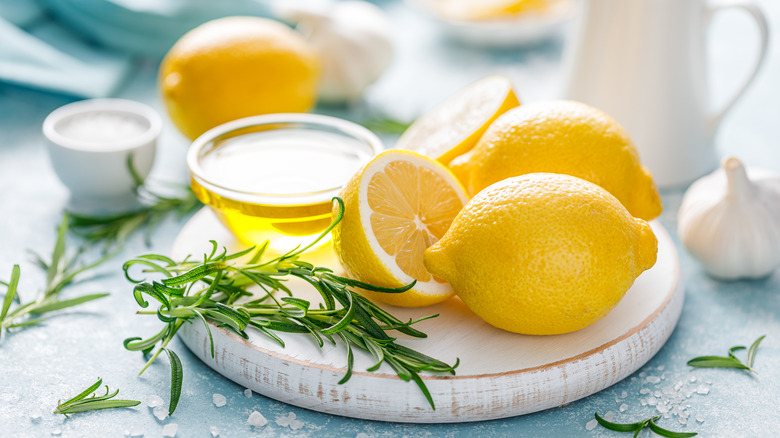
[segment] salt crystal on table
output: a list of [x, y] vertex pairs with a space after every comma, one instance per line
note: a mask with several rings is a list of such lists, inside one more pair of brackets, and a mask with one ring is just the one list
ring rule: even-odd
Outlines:
[[659, 413], [664, 414], [668, 412], [668, 408], [666, 405], [660, 404], [656, 406], [656, 409]]
[[247, 420], [248, 424], [255, 427], [261, 427], [267, 425], [268, 421], [262, 414], [254, 410], [249, 416]]
[[627, 393], [626, 391], [622, 391], [621, 396], [621, 398], [626, 398], [628, 394]]
[[33, 422], [39, 422], [41, 419], [41, 412], [37, 410], [30, 412], [30, 420]]
[[647, 388], [643, 388], [638, 392], [641, 394], [650, 394], [651, 392], [651, 390]]
[[215, 426], [210, 426], [209, 430], [212, 437], [217, 437], [221, 434], [220, 433], [219, 429]]
[[291, 412], [287, 415], [281, 415], [276, 417], [275, 422], [276, 424], [281, 427], [286, 427], [290, 425], [292, 421], [296, 418], [296, 414]]
[[251, 389], [248, 389], [248, 388], [244, 390], [244, 394], [246, 398], [250, 398], [252, 397], [252, 393]]
[[647, 401], [648, 405], [653, 406], [655, 406], [657, 403], [657, 399], [653, 397], [649, 397]]
[[628, 409], [628, 405], [624, 403], [620, 405], [619, 410], [620, 412], [624, 412]]
[[594, 419], [590, 421], [585, 425], [586, 430], [593, 430], [598, 424], [597, 420]]
[[705, 395], [709, 393], [710, 389], [707, 387], [703, 385], [702, 385], [698, 387], [696, 391], [697, 394]]
[[226, 397], [223, 395], [218, 393], [214, 393], [212, 397], [213, 402], [216, 407], [221, 407], [226, 405]]
[[661, 380], [659, 377], [655, 376], [648, 376], [646, 379], [648, 383], [655, 384], [659, 383]]
[[690, 382], [693, 383], [697, 381], [697, 377], [695, 376], [691, 376], [689, 379]]
[[164, 420], [168, 417], [168, 411], [165, 407], [161, 406], [158, 406], [153, 409], [153, 414], [159, 421], [163, 421]]
[[679, 417], [681, 418], [678, 418], [678, 422], [683, 425], [687, 425], [687, 418], [683, 417]]
[[164, 437], [175, 437], [177, 432], [178, 426], [177, 424], [173, 423], [169, 423], [164, 426], [162, 431]]
[[293, 430], [298, 430], [304, 427], [305, 423], [303, 421], [295, 419], [291, 422], [290, 427]]
[[702, 415], [697, 415], [696, 417], [696, 421], [700, 423], [703, 423], [704, 421], [704, 417], [703, 419]]
[[160, 406], [163, 404], [163, 399], [160, 397], [156, 395], [151, 395], [146, 398], [145, 401], [148, 407], [153, 408]]
[[647, 376], [647, 373], [645, 372], [640, 372], [639, 377], [643, 378]]
[[139, 426], [132, 426], [130, 430], [130, 436], [133, 437], [142, 437], [144, 434], [143, 429]]
[[62, 430], [60, 429], [56, 429], [52, 431], [51, 430], [51, 435], [56, 436], [58, 436], [62, 434]]
[[608, 411], [604, 416], [603, 418], [609, 422], [612, 422], [614, 419], [614, 412], [612, 411]]
[[655, 370], [659, 371], [663, 371], [665, 368], [666, 367], [662, 365], [655, 368], [657, 369]]

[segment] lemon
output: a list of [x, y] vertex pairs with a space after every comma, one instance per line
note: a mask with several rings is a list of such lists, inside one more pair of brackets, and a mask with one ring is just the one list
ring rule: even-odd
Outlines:
[[259, 114], [308, 111], [315, 104], [319, 73], [319, 61], [315, 52], [304, 39], [287, 26], [272, 20], [256, 17], [228, 17], [210, 21], [188, 32], [171, 48], [162, 62], [159, 74], [161, 92], [172, 121], [187, 137], [194, 139], [209, 129], [232, 120]]
[[581, 103], [569, 101], [553, 101], [529, 104], [510, 110], [495, 121], [472, 150], [454, 160], [449, 166], [472, 195], [494, 183], [510, 177], [537, 172], [561, 173], [578, 177], [599, 185], [616, 197], [634, 217], [650, 220], [660, 215], [662, 208], [661, 199], [650, 172], [641, 165], [637, 150], [626, 132], [613, 118], [594, 108]]
[[481, 0], [477, 1], [473, 0], [438, 0], [437, 9], [441, 15], [448, 19], [468, 21], [494, 19], [511, 17], [516, 15], [533, 11], [539, 11], [547, 9], [552, 0]]
[[416, 284], [411, 290], [398, 294], [365, 292], [370, 298], [398, 306], [415, 307], [437, 303], [451, 297], [453, 293], [451, 286], [430, 274], [423, 265], [423, 254], [426, 248], [443, 236], [453, 219], [467, 201], [466, 193], [454, 176], [441, 164], [431, 159], [409, 151], [389, 150], [378, 155], [349, 181], [340, 194], [345, 203], [344, 217], [332, 232], [334, 249], [348, 276], [371, 284], [388, 287], [400, 287], [417, 280]]
[[489, 324], [512, 332], [534, 335], [547, 335], [567, 333], [586, 327], [606, 315], [621, 299], [639, 274], [653, 266], [656, 260], [657, 240], [650, 227], [644, 220], [633, 218], [615, 198], [599, 186], [568, 175], [537, 173], [510, 178], [490, 186], [471, 199], [455, 219], [447, 233], [424, 253], [424, 264], [431, 273], [448, 281], [466, 305]]
[[497, 75], [491, 75], [474, 82], [437, 106], [414, 122], [402, 135], [395, 146], [400, 149], [412, 150], [447, 164], [456, 157], [469, 151], [475, 145], [491, 123], [503, 113], [520, 104], [507, 77]]

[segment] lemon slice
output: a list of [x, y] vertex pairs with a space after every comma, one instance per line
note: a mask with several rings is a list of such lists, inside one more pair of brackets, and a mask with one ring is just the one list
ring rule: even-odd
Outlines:
[[508, 78], [500, 75], [491, 75], [478, 80], [443, 102], [414, 122], [403, 134], [398, 141], [396, 148], [411, 150], [435, 159], [446, 165], [452, 160], [472, 149], [491, 123], [502, 114], [510, 109], [518, 106], [519, 102]]
[[401, 287], [417, 279], [414, 288], [402, 293], [395, 294], [364, 291], [369, 297], [390, 304], [408, 307], [418, 307], [441, 302], [455, 294], [449, 284], [431, 275], [423, 265], [423, 252], [444, 235], [454, 218], [468, 200], [465, 190], [449, 170], [440, 163], [413, 152], [398, 150], [389, 150], [377, 156], [349, 181], [340, 194], [345, 203], [344, 218], [333, 231], [334, 248], [348, 276], [364, 282], [387, 287]]
[[532, 11], [541, 11], [546, 9], [552, 1], [546, 0], [439, 0], [437, 3], [437, 10], [440, 15], [451, 20], [471, 21], [497, 19], [509, 17]]

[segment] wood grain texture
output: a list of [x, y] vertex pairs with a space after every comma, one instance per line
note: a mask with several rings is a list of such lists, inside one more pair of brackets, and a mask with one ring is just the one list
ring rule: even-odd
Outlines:
[[[416, 325], [430, 336], [426, 339], [398, 338], [400, 343], [450, 363], [460, 358], [456, 376], [427, 374], [423, 376], [436, 404], [433, 411], [416, 385], [402, 381], [385, 365], [376, 374], [362, 371], [374, 364], [371, 355], [356, 350], [354, 375], [346, 384], [338, 385], [346, 366], [346, 352], [342, 345], [326, 345], [321, 350], [309, 336], [289, 334], [281, 336], [286, 344], [285, 349], [254, 330], [247, 341], [212, 325], [216, 356], [212, 358], [205, 328], [202, 324], [185, 324], [179, 336], [193, 353], [222, 375], [258, 393], [294, 405], [336, 415], [384, 421], [422, 423], [479, 421], [520, 415], [566, 404], [604, 389], [630, 375], [656, 354], [671, 334], [680, 316], [684, 295], [677, 254], [671, 239], [659, 223], [651, 223], [659, 241], [658, 262], [652, 269], [642, 274], [615, 309], [597, 323], [573, 333], [553, 336], [525, 336], [502, 331], [483, 322], [456, 298], [441, 304], [420, 309], [385, 307], [402, 320], [434, 314], [441, 316]], [[240, 248], [239, 242], [205, 209], [193, 217], [180, 233], [174, 245], [173, 256], [178, 259], [188, 254], [198, 255], [210, 248], [209, 239], [214, 239], [231, 250]], [[329, 246], [305, 256], [306, 260], [316, 264], [337, 267], [338, 263]], [[290, 282], [294, 295], [317, 302], [318, 295], [302, 282]]]

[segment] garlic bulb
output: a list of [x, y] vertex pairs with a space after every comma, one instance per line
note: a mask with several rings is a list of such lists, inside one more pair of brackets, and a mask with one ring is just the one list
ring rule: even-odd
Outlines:
[[390, 64], [393, 57], [391, 25], [384, 12], [377, 6], [364, 1], [345, 1], [318, 7], [298, 7], [283, 2], [279, 13], [284, 18], [298, 23], [296, 28], [320, 54], [322, 69], [319, 97], [321, 101], [333, 103], [349, 102], [359, 100], [365, 88], [377, 80]]
[[695, 182], [685, 194], [678, 215], [678, 233], [684, 245], [693, 256], [699, 260], [710, 275], [722, 279], [757, 278], [769, 275], [780, 263], [780, 174], [759, 170], [746, 171], [741, 161], [733, 156], [723, 160], [721, 169]]

